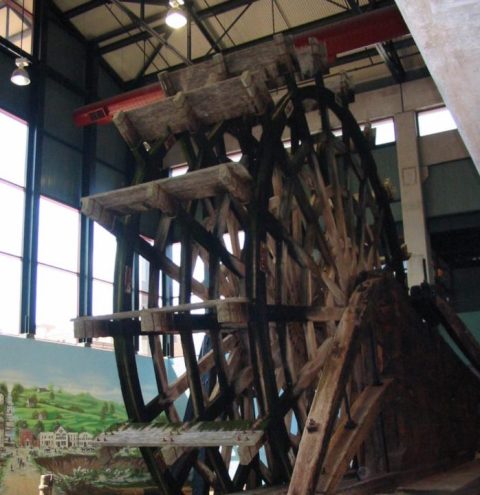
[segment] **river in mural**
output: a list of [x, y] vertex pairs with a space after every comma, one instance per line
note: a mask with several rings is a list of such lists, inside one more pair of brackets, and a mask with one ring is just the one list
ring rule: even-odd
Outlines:
[[[54, 494], [59, 495], [130, 493], [133, 488], [149, 485], [150, 479], [137, 449], [99, 449], [95, 439], [97, 435], [125, 422], [127, 418], [121, 398], [114, 357], [112, 352], [42, 342], [14, 337], [0, 336], [0, 495], [37, 495], [41, 474], [53, 473], [55, 478]], [[154, 398], [155, 380], [150, 359], [137, 357], [137, 365], [142, 378], [144, 401]], [[171, 363], [167, 362], [167, 369], [171, 378], [175, 376]]]

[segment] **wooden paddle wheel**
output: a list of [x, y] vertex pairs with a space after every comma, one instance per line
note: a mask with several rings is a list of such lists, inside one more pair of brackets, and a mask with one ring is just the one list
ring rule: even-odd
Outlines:
[[[194, 472], [195, 493], [230, 493], [240, 491], [299, 494], [326, 493], [375, 493], [372, 486], [384, 487], [396, 482], [400, 473], [433, 467], [447, 459], [472, 455], [476, 448], [478, 390], [472, 374], [463, 367], [425, 317], [423, 321], [411, 306], [404, 283], [403, 258], [386, 192], [378, 177], [366, 129], [363, 133], [347, 108], [352, 94], [345, 85], [335, 94], [323, 86], [323, 51], [315, 44], [297, 51], [282, 37], [268, 43], [161, 76], [161, 86], [168, 97], [118, 113], [113, 120], [137, 159], [132, 186], [82, 199], [82, 211], [117, 236], [114, 315], [77, 318], [75, 328], [77, 338], [112, 336], [129, 424], [98, 439], [103, 446], [139, 446], [159, 494], [182, 494], [188, 477]], [[135, 338], [148, 335], [158, 390], [156, 398], [145, 402], [135, 360]], [[131, 283], [135, 252], [150, 261], [149, 308], [132, 311]], [[163, 351], [164, 335], [179, 334], [187, 372], [170, 383], [167, 378]], [[161, 273], [179, 282], [179, 305], [158, 307]], [[172, 148], [182, 151], [188, 173], [174, 177], [164, 164]], [[181, 241], [181, 263], [175, 264], [168, 255], [168, 245]], [[180, 417], [175, 401], [187, 391], [190, 403], [185, 417]], [[201, 355], [195, 352], [193, 332], [205, 332]], [[199, 259], [206, 266], [203, 282], [192, 276]], [[335, 138], [330, 127], [333, 119], [341, 124], [342, 138]], [[242, 153], [239, 163], [228, 160], [227, 147]], [[286, 89], [274, 102], [269, 87], [282, 85]], [[154, 240], [151, 245], [142, 235], [147, 229]], [[192, 304], [192, 294], [202, 300]]]

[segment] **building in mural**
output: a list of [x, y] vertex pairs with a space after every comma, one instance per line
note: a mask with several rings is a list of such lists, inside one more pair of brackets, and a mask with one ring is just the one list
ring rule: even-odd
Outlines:
[[64, 450], [72, 448], [77, 449], [77, 448], [88, 449], [92, 447], [93, 439], [93, 435], [87, 432], [68, 432], [63, 426], [59, 426], [52, 432], [41, 432], [39, 435], [39, 439], [38, 446], [43, 449], [55, 449]]
[[33, 431], [27, 428], [23, 428], [19, 433], [19, 446], [22, 447], [37, 447], [38, 445], [38, 440], [36, 436]]
[[0, 392], [0, 449], [3, 449], [5, 445], [5, 398], [4, 394]]
[[4, 428], [5, 434], [5, 444], [13, 444], [15, 436], [15, 423], [14, 408], [13, 401], [11, 395], [8, 395], [5, 401], [5, 430]]

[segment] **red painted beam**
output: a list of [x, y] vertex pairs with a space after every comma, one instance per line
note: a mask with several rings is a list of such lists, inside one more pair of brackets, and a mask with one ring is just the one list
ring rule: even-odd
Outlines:
[[84, 106], [74, 111], [74, 122], [77, 126], [82, 127], [93, 123], [100, 124], [107, 124], [111, 122], [114, 115], [120, 111], [125, 111], [144, 106], [164, 99], [165, 95], [159, 83], [156, 83], [128, 92], [118, 95], [114, 97]]
[[302, 34], [294, 38], [294, 43], [296, 47], [301, 47], [307, 45], [309, 38], [315, 38], [320, 41], [325, 43], [329, 60], [329, 62], [333, 62], [337, 54], [394, 39], [409, 33], [409, 30], [396, 6], [391, 6], [369, 12]]
[[[337, 54], [393, 39], [409, 33], [408, 29], [396, 6], [392, 6], [365, 13], [294, 37], [294, 43], [297, 48], [307, 45], [309, 38], [313, 37], [326, 44], [329, 62], [334, 61]], [[120, 111], [125, 111], [147, 105], [165, 98], [165, 95], [159, 83], [155, 83], [139, 89], [79, 108], [74, 113], [74, 123], [80, 127], [95, 123], [100, 124], [106, 124], [111, 122], [114, 115]]]

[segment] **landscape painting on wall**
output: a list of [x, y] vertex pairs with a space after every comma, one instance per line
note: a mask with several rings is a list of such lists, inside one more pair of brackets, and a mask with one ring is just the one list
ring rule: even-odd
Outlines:
[[[41, 474], [54, 473], [54, 493], [60, 495], [128, 493], [131, 488], [151, 485], [149, 475], [137, 449], [103, 449], [95, 440], [99, 434], [125, 422], [127, 418], [121, 397], [114, 357], [112, 352], [42, 342], [14, 337], [0, 336], [0, 495], [20, 495], [37, 494]], [[142, 391], [146, 401], [153, 397], [155, 381], [150, 359], [138, 357], [137, 363], [144, 387]]]

